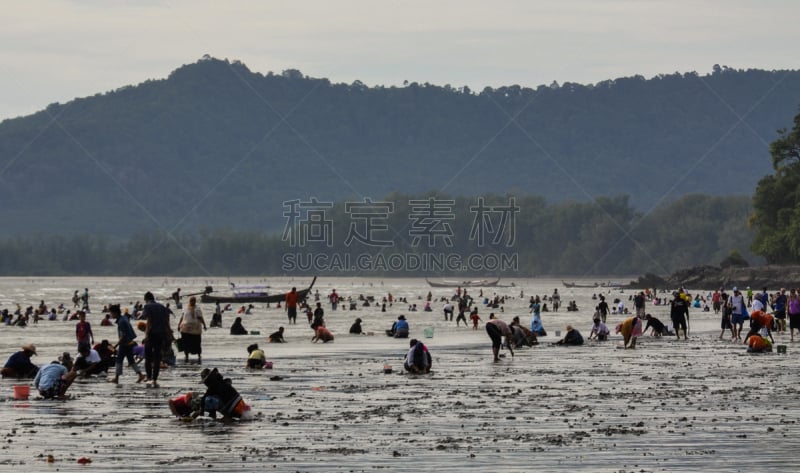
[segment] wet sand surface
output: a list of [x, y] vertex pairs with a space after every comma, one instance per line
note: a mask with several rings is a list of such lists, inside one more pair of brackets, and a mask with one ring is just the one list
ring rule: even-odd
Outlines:
[[[475, 331], [443, 321], [440, 302], [433, 302], [434, 312], [408, 313], [406, 304], [395, 303], [385, 314], [375, 307], [333, 311], [325, 304], [327, 325], [336, 336], [334, 343], [314, 344], [302, 313], [296, 326], [288, 326], [282, 309], [260, 307], [242, 319], [246, 328], [262, 334], [236, 337], [227, 334], [234, 315], [224, 314], [224, 329], [208, 329], [203, 338], [203, 364], [185, 363], [179, 352], [177, 367], [164, 371], [158, 390], [135, 384], [135, 373], [126, 366], [118, 386], [99, 378], [76, 381], [66, 401], [41, 400], [33, 390], [29, 401], [12, 400], [13, 380], [0, 380], [0, 470], [5, 471], [200, 471], [564, 471], [639, 472], [662, 471], [797, 471], [800, 442], [797, 349], [787, 335], [776, 335], [776, 344], [788, 344], [788, 354], [749, 355], [742, 345], [719, 340], [719, 316], [692, 309], [690, 341], [641, 337], [636, 350], [616, 349], [622, 338], [570, 348], [552, 346], [555, 332], [571, 322], [588, 338], [596, 289], [566, 289], [554, 280], [514, 280], [519, 287], [484, 290], [512, 296], [500, 317], [508, 322], [516, 314], [528, 325], [527, 298], [560, 290], [563, 302], [575, 299], [581, 311], [541, 314], [548, 333], [539, 346], [521, 349], [492, 364], [490, 342], [484, 330]], [[207, 281], [149, 279], [0, 279], [0, 308], [12, 308], [12, 304], [67, 303], [73, 290], [89, 286], [94, 310], [90, 317], [96, 339], [116, 340], [116, 327], [100, 327], [102, 303], [132, 302], [149, 289], [164, 298], [176, 288], [202, 288]], [[171, 417], [166, 400], [189, 390], [203, 391], [198, 372], [204, 367], [216, 367], [231, 380], [255, 413], [255, 420], [227, 424], [204, 417], [188, 423]], [[64, 351], [75, 352], [74, 322], [41, 322], [34, 327], [0, 327], [0, 356], [7, 357], [26, 342], [37, 344], [36, 364], [45, 365]], [[318, 287], [323, 297], [334, 287], [345, 296], [394, 294], [422, 307], [424, 301], [415, 299], [431, 290], [417, 280], [339, 280], [319, 280]], [[409, 318], [412, 337], [422, 338], [433, 354], [434, 374], [427, 376], [402, 375], [402, 360], [409, 343], [382, 335], [401, 312]], [[274, 365], [273, 370], [245, 370], [246, 345], [258, 342]], [[288, 344], [267, 344], [265, 338], [280, 325], [286, 326]], [[356, 316], [374, 336], [355, 336], [346, 334]], [[269, 280], [274, 287], [304, 286], [306, 280]], [[648, 305], [648, 311], [668, 322], [667, 308]], [[434, 299], [453, 293], [448, 289], [433, 289]], [[626, 301], [633, 291], [609, 293]], [[611, 315], [608, 322], [611, 329], [624, 317]], [[422, 337], [426, 326], [435, 329], [433, 338]], [[92, 458], [91, 466], [76, 463], [80, 457]], [[480, 315], [486, 321], [490, 311], [480, 304]], [[394, 373], [384, 375], [383, 364], [393, 365]], [[203, 306], [208, 321], [214, 308]]]

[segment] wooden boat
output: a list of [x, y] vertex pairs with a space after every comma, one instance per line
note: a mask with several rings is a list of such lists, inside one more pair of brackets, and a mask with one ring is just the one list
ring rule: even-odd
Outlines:
[[621, 282], [612, 281], [608, 281], [603, 283], [602, 284], [601, 282], [600, 287], [609, 288], [619, 288], [625, 285]]
[[[206, 288], [206, 292], [201, 297], [201, 303], [273, 303], [284, 302], [287, 291], [281, 291], [271, 294], [265, 291], [266, 287], [257, 287], [252, 286], [248, 287], [234, 287], [232, 295], [215, 295], [211, 287]], [[299, 300], [305, 299], [315, 284], [317, 277], [315, 276], [308, 287], [297, 291]]]
[[569, 283], [565, 281], [562, 280], [562, 283], [565, 287], [570, 288], [594, 288], [599, 287], [598, 283], [587, 284], [575, 283], [576, 282]]
[[489, 280], [454, 281], [450, 281], [444, 280], [440, 282], [434, 282], [426, 278], [426, 282], [432, 287], [437, 288], [455, 288], [459, 287], [464, 288], [495, 287], [499, 285], [500, 277], [493, 281]]

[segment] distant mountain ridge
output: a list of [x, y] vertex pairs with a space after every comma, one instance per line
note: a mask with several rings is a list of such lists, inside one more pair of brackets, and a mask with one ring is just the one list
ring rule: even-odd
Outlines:
[[307, 77], [295, 70], [265, 75], [250, 71], [244, 64], [206, 57], [172, 72], [169, 77], [51, 106], [33, 115], [0, 122], [0, 220], [8, 234], [92, 232], [122, 237], [151, 228], [179, 232], [218, 227], [276, 231], [284, 226], [283, 201], [311, 196], [338, 201], [366, 196], [378, 199], [394, 191], [413, 193], [438, 190], [457, 195], [518, 192], [543, 195], [548, 201], [585, 200], [602, 195], [630, 194], [632, 204], [643, 210], [692, 191], [718, 195], [751, 193], [757, 180], [771, 170], [767, 144], [777, 136], [776, 130], [790, 123], [800, 104], [800, 71], [736, 70], [718, 67], [708, 76], [694, 73], [616, 79], [588, 86], [570, 83], [532, 88], [512, 86], [473, 92], [466, 88], [413, 83], [403, 87], [367, 87], [357, 81], [348, 85]]

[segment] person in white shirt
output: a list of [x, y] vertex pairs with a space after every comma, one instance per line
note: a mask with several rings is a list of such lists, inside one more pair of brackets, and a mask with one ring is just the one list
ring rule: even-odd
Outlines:
[[102, 359], [97, 351], [91, 348], [90, 344], [79, 344], [79, 353], [75, 360], [74, 368], [81, 377], [87, 377], [100, 372], [100, 367]]

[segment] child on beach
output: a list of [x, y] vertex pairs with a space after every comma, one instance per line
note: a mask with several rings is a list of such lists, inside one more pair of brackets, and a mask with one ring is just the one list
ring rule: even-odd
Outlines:
[[477, 312], [473, 312], [470, 316], [470, 318], [473, 324], [473, 330], [478, 330], [479, 322], [482, 320], [479, 316]]
[[246, 348], [249, 354], [247, 362], [247, 368], [258, 369], [262, 369], [266, 363], [266, 359], [265, 354], [263, 350], [259, 349], [258, 344], [252, 344]]

